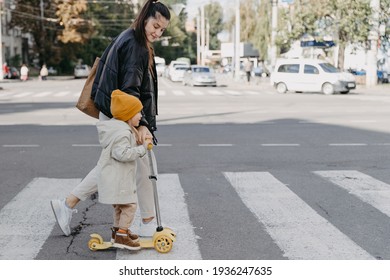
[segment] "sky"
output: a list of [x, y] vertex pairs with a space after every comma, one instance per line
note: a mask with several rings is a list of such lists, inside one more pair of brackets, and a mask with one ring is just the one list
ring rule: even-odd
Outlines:
[[[187, 0], [187, 5], [186, 10], [188, 14], [188, 18], [190, 19], [195, 17], [197, 15], [198, 11], [198, 9], [201, 5], [210, 3], [212, 1], [210, 0]], [[230, 0], [231, 1], [225, 0], [213, 0], [214, 2], [218, 2], [220, 3], [222, 7], [227, 7], [230, 3], [230, 6], [234, 4], [234, 1]]]

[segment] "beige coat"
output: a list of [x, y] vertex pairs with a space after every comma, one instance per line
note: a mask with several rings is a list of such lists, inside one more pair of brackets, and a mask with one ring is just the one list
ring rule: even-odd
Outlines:
[[135, 137], [129, 125], [126, 122], [113, 119], [106, 121], [98, 121], [97, 126], [99, 141], [103, 149], [97, 165], [98, 169], [98, 182], [99, 202], [106, 204], [121, 204], [136, 203], [137, 199], [136, 192], [136, 159], [145, 155], [146, 151], [143, 145], [137, 146]]

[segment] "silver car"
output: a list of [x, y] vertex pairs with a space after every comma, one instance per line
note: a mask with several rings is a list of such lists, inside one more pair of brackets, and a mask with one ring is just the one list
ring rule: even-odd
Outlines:
[[211, 86], [215, 87], [216, 85], [216, 79], [214, 71], [210, 67], [206, 66], [195, 65], [191, 65], [190, 69], [185, 72], [184, 74], [183, 81], [183, 85], [198, 86]]
[[91, 70], [91, 67], [88, 65], [82, 64], [84, 65], [76, 65], [74, 69], [74, 76], [76, 79], [79, 78], [87, 78]]

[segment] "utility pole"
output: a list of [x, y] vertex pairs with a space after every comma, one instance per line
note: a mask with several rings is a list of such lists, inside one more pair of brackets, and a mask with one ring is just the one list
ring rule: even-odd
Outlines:
[[197, 18], [197, 25], [196, 23], [197, 31], [197, 64], [200, 65], [201, 63], [201, 39], [200, 41], [201, 35], [201, 30], [200, 23], [201, 19], [200, 18], [200, 14], [198, 14], [196, 20]]
[[235, 39], [234, 50], [235, 48], [234, 57], [234, 77], [236, 81], [238, 81], [240, 77], [240, 0], [236, 0], [235, 5], [236, 3], [236, 9], [235, 7], [236, 12], [235, 17]]
[[371, 29], [369, 34], [370, 48], [367, 53], [367, 59], [366, 80], [366, 86], [373, 86], [377, 84], [377, 56], [378, 50], [379, 28], [379, 18], [380, 0], [371, 0], [370, 4], [372, 11], [372, 24]]
[[202, 4], [201, 9], [201, 65], [205, 65], [205, 15], [204, 4]]

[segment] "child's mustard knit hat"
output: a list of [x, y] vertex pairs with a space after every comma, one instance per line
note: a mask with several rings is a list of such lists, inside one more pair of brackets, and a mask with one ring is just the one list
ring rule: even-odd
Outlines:
[[117, 89], [112, 92], [111, 97], [111, 105], [110, 107], [111, 113], [115, 119], [125, 121], [129, 120], [142, 110], [143, 106], [139, 99], [122, 91]]

